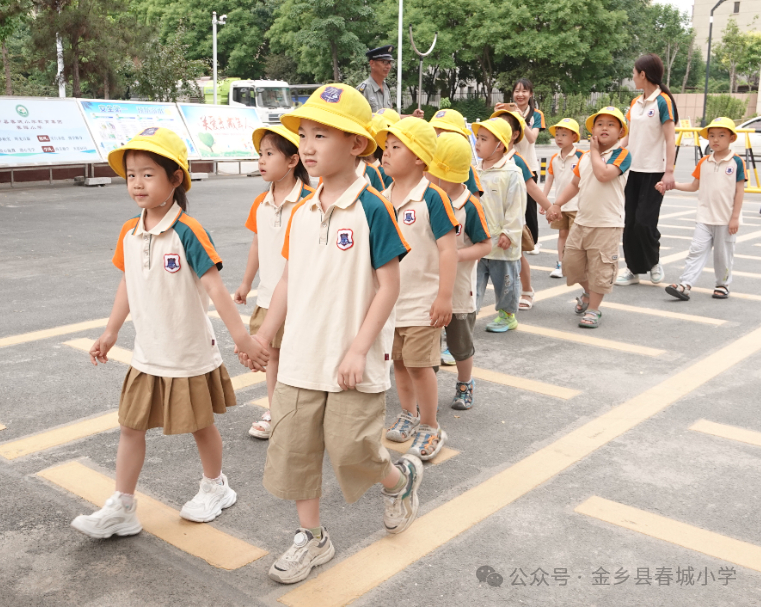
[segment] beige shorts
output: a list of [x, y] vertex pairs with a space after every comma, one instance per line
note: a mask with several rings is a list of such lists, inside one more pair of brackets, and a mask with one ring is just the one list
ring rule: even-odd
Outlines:
[[[267, 314], [268, 309], [257, 306], [251, 316], [249, 324], [250, 334], [253, 335], [257, 333], [263, 324]], [[278, 349], [281, 348], [284, 330], [284, 326], [281, 326], [270, 345], [274, 348]]]
[[575, 211], [567, 212], [561, 211], [561, 219], [553, 221], [549, 224], [552, 229], [563, 230], [570, 230], [574, 223], [577, 212]]
[[589, 281], [589, 287], [591, 291], [601, 294], [611, 293], [618, 272], [619, 244], [624, 228], [614, 227], [590, 227], [574, 224], [566, 243], [563, 259], [562, 269], [568, 285]]
[[390, 473], [393, 465], [388, 452], [381, 442], [385, 418], [385, 393], [364, 393], [353, 390], [338, 392], [325, 392], [297, 388], [277, 382], [271, 404], [272, 430], [268, 446], [263, 481], [265, 488], [276, 497], [289, 500], [301, 500], [319, 498], [322, 493], [323, 454], [326, 450], [345, 500], [349, 503], [355, 502], [373, 485], [379, 482]]
[[402, 361], [406, 367], [417, 367], [422, 368], [439, 366], [441, 359], [441, 328], [433, 327], [395, 327], [392, 351], [392, 361]]

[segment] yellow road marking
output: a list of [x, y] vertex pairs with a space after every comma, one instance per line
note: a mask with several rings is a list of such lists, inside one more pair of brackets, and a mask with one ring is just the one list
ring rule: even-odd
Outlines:
[[[731, 274], [734, 276], [748, 277], [755, 278], [761, 278], [761, 274], [741, 271], [737, 271], [733, 269]], [[714, 272], [714, 268], [704, 267], [702, 271], [712, 273]]]
[[269, 401], [268, 397], [263, 397], [265, 398], [262, 398], [250, 401], [248, 404], [258, 406], [264, 408], [269, 409]]
[[49, 338], [67, 334], [107, 326], [108, 318], [94, 320], [71, 324], [61, 326], [27, 333], [0, 338], [0, 347], [5, 347]]
[[[384, 429], [382, 439], [382, 443], [387, 449], [404, 454], [408, 451], [412, 444], [413, 438], [403, 443], [393, 442], [386, 439]], [[459, 451], [443, 446], [434, 459], [425, 462], [433, 465], [438, 465], [459, 454]]]
[[231, 378], [231, 382], [233, 387], [236, 391], [255, 385], [266, 382], [266, 374], [262, 372], [256, 372], [249, 371]]
[[689, 230], [694, 230], [694, 226], [673, 225], [669, 224], [659, 224], [658, 227], [659, 231], [662, 228], [676, 229]]
[[[731, 291], [730, 297], [755, 301], [761, 301], [761, 295], [740, 293], [733, 291]], [[697, 287], [693, 286], [691, 289], [692, 294], [693, 292], [711, 294], [713, 293], [713, 289]], [[639, 283], [648, 286], [653, 286], [663, 288], [665, 288], [665, 283], [656, 284], [646, 281]]]
[[761, 261], [761, 256], [746, 255], [742, 254], [738, 254], [734, 253], [734, 258], [747, 259], [752, 260]]
[[[473, 367], [472, 376], [477, 379], [508, 386], [545, 395], [567, 400], [581, 394], [581, 391], [567, 388], [531, 379], [509, 375], [485, 369]], [[456, 367], [440, 367], [441, 370], [456, 375], [457, 371]]]
[[[248, 315], [240, 314], [241, 319], [244, 324], [244, 325], [248, 327], [250, 319], [250, 315]], [[211, 310], [206, 314], [210, 317], [221, 319], [220, 315], [219, 314], [216, 310]]]
[[6, 426], [2, 424], [0, 424], [0, 431], [4, 430], [5, 428], [6, 430]]
[[[666, 318], [719, 326], [726, 323], [726, 320], [668, 311], [629, 305], [604, 301], [601, 305], [607, 308]], [[569, 303], [575, 303], [574, 299]]]
[[[665, 257], [661, 257], [660, 262], [662, 265], [681, 260], [686, 258], [689, 253], [689, 250], [669, 255]], [[756, 238], [761, 237], [761, 231], [757, 231], [746, 234], [737, 237], [736, 242], [737, 243], [745, 242]]]
[[[205, 561], [215, 567], [228, 570], [238, 569], [268, 554], [268, 552], [225, 533], [208, 524], [190, 522], [181, 518], [178, 511], [140, 492], [136, 492], [136, 497], [139, 503], [139, 517], [145, 531], [189, 554]], [[87, 467], [78, 462], [69, 462], [36, 473], [41, 477], [94, 504], [100, 508], [114, 492], [114, 480]]]
[[676, 239], [687, 240], [691, 241], [692, 237], [685, 236], [681, 236], [665, 234], [661, 234], [661, 238], [667, 238]]
[[277, 599], [290, 607], [341, 607], [350, 603], [425, 556], [616, 438], [648, 419], [743, 360], [761, 350], [761, 327], [709, 355], [640, 394], [571, 432], [482, 483], [420, 517], [405, 533], [380, 539]]
[[538, 242], [543, 242], [557, 239], [558, 238], [558, 234], [556, 233], [539, 237]]
[[675, 520], [622, 504], [593, 496], [575, 508], [576, 512], [680, 546], [725, 561], [756, 571], [761, 571], [761, 547]]
[[761, 447], [761, 432], [755, 431], [733, 426], [713, 422], [701, 419], [694, 423], [689, 429], [700, 432]]
[[[107, 358], [111, 361], [117, 361], [127, 365], [131, 364], [132, 356], [132, 352], [117, 346], [114, 346], [108, 353]], [[85, 352], [89, 352], [95, 340], [87, 338], [78, 338], [62, 343], [65, 345]]]

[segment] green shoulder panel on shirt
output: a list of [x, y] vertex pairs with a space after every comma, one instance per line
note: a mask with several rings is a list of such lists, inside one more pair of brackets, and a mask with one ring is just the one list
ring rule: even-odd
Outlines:
[[612, 164], [616, 166], [620, 169], [622, 174], [626, 173], [630, 169], [632, 157], [631, 153], [625, 148], [614, 149], [610, 157], [605, 164]]
[[359, 197], [369, 226], [371, 262], [374, 269], [380, 268], [396, 257], [400, 260], [407, 254], [408, 250], [403, 240], [390, 204], [386, 204], [382, 198], [365, 188]]
[[391, 186], [392, 183], [394, 182], [392, 178], [386, 174], [382, 166], [377, 168], [380, 173], [385, 187], [378, 191], [382, 191], [386, 189]]
[[[206, 249], [190, 227], [178, 220], [173, 227], [181, 241], [184, 249], [186, 258], [191, 267], [199, 278], [203, 276], [211, 267], [216, 265], [218, 270], [222, 270], [222, 263], [220, 262], [215, 264], [209, 255]], [[204, 229], [208, 238], [212, 245], [214, 245], [213, 241], [209, 233]]]
[[475, 177], [474, 171], [472, 165], [469, 169], [469, 174], [468, 179], [465, 184], [468, 189], [472, 194], [479, 195], [483, 194], [483, 191], [478, 187], [478, 183]]
[[747, 180], [747, 177], [745, 171], [745, 166], [743, 161], [736, 153], [733, 157], [736, 167], [736, 176], [737, 174], [736, 181], [739, 182], [743, 182]]
[[466, 219], [464, 228], [467, 236], [474, 243], [478, 243], [483, 241], [489, 239], [488, 228], [485, 227], [482, 218], [482, 210], [480, 214], [477, 204], [480, 206], [479, 201], [472, 196], [465, 204]]
[[365, 176], [370, 180], [370, 185], [380, 192], [387, 188], [386, 187], [383, 182], [379, 172], [377, 168], [369, 164], [365, 163]]
[[434, 186], [429, 185], [425, 192], [424, 197], [429, 213], [430, 224], [435, 238], [437, 240], [445, 235], [455, 228], [457, 224], [450, 202], [448, 198], [444, 199], [442, 197]]
[[533, 178], [533, 174], [525, 162], [521, 157], [516, 154], [512, 158], [514, 164], [520, 168], [525, 182]]
[[659, 117], [661, 124], [674, 119], [673, 113], [670, 106], [671, 102], [669, 98], [663, 93], [660, 93], [657, 98], [657, 105], [659, 113]]

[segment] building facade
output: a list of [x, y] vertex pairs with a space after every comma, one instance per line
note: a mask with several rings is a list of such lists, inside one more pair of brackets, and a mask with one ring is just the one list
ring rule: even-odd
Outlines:
[[[721, 40], [722, 33], [726, 26], [729, 19], [734, 17], [741, 31], [761, 31], [761, 0], [727, 0], [714, 11], [714, 18], [712, 40], [712, 45]], [[710, 13], [717, 0], [694, 0], [692, 19], [692, 24], [696, 34], [696, 41], [702, 50], [703, 59], [707, 58], [708, 37]]]

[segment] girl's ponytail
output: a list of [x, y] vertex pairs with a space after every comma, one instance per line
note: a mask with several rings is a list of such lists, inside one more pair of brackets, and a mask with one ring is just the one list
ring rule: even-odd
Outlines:
[[673, 95], [667, 86], [662, 83], [664, 68], [661, 58], [656, 54], [651, 53], [640, 56], [635, 62], [634, 67], [639, 73], [644, 73], [647, 80], [661, 89], [671, 100], [675, 124], [678, 124], [679, 119], [677, 106]]

